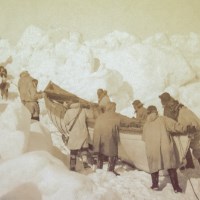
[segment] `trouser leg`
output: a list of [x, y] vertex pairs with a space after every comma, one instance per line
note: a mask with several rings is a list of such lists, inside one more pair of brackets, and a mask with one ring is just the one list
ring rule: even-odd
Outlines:
[[177, 174], [176, 169], [172, 168], [173, 169], [168, 169], [168, 171], [172, 185], [175, 193], [180, 192], [182, 192], [182, 190], [179, 185], [178, 178]]
[[198, 161], [200, 165], [200, 133], [199, 130], [196, 134], [195, 132], [194, 139], [191, 140], [190, 147], [192, 150], [193, 155]]
[[185, 167], [188, 168], [195, 168], [192, 156], [190, 149], [188, 149], [186, 156], [187, 163]]
[[76, 167], [76, 160], [77, 152], [79, 151], [75, 150], [70, 150], [70, 169], [71, 171], [75, 171]]
[[158, 185], [159, 177], [159, 171], [152, 173], [151, 174], [152, 184], [151, 188], [154, 190], [158, 190], [159, 189]]
[[83, 164], [84, 168], [90, 168], [90, 166], [88, 164], [88, 148], [82, 148], [81, 151], [81, 157]]
[[116, 174], [114, 175], [119, 175], [116, 171], [115, 173], [115, 169], [114, 171], [117, 159], [117, 157], [115, 156], [109, 156], [108, 159], [108, 171], [112, 171], [112, 172]]
[[92, 164], [91, 162], [93, 170], [94, 171], [96, 171], [96, 168], [101, 169], [103, 168], [104, 155], [103, 155], [99, 153], [93, 153], [92, 158]]
[[97, 163], [97, 167], [98, 169], [102, 169], [103, 167], [104, 155], [102, 154], [98, 154]]

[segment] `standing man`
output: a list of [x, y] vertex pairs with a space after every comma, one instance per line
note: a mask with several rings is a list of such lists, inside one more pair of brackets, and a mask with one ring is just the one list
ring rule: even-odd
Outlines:
[[26, 103], [26, 105], [30, 111], [31, 113], [32, 118], [31, 116], [31, 118], [38, 121], [41, 119], [39, 117], [40, 113], [40, 109], [38, 101], [40, 99], [44, 97], [43, 92], [40, 91], [40, 92], [37, 91], [38, 81], [37, 79], [33, 79], [32, 81], [33, 87], [30, 88], [29, 92], [31, 100], [30, 102]]
[[167, 170], [169, 174], [172, 185], [175, 192], [183, 192], [179, 185], [178, 180], [176, 169], [179, 167], [179, 162], [175, 155], [175, 150], [172, 137], [169, 133], [180, 132], [185, 132], [187, 128], [174, 120], [164, 116], [158, 116], [158, 112], [156, 106], [149, 106], [147, 109], [148, 116], [143, 128], [143, 133], [142, 137], [145, 142], [146, 148], [146, 152], [150, 171], [152, 180], [152, 184], [151, 188], [154, 190], [158, 190], [159, 188], [158, 184], [159, 170]]
[[187, 126], [194, 126], [196, 131], [194, 133], [193, 137], [191, 139], [190, 147], [192, 150], [193, 155], [198, 161], [200, 165], [200, 119], [190, 110], [187, 107], [183, 106], [182, 106], [179, 111], [178, 120], [178, 122]]
[[[169, 93], [165, 92], [164, 93], [159, 96], [159, 97], [161, 100], [161, 104], [163, 105], [164, 111], [164, 116], [166, 116], [177, 121], [178, 121], [179, 112], [182, 107], [184, 107], [183, 104], [181, 104], [176, 100], [172, 97], [171, 97]], [[185, 167], [188, 168], [195, 168], [193, 161], [193, 159], [191, 154], [190, 147], [186, 155], [186, 157], [187, 163]], [[182, 169], [184, 169], [184, 167], [179, 168]]]
[[76, 169], [76, 159], [79, 152], [81, 153], [81, 155], [83, 163], [84, 168], [89, 168], [87, 156], [88, 154], [88, 139], [89, 135], [86, 123], [86, 119], [89, 118], [93, 118], [93, 113], [91, 110], [84, 108], [81, 107], [80, 103], [74, 103], [70, 105], [69, 105], [64, 117], [64, 121], [68, 132], [68, 140], [67, 144], [66, 144], [70, 151], [70, 170], [75, 171]]
[[98, 101], [99, 107], [100, 107], [102, 112], [105, 112], [106, 105], [110, 102], [110, 99], [107, 93], [107, 91], [100, 88], [100, 89], [97, 90]]
[[33, 77], [31, 77], [28, 71], [24, 71], [20, 73], [20, 78], [18, 82], [18, 88], [20, 96], [21, 102], [25, 105], [26, 102], [29, 101], [30, 101], [30, 95], [28, 94], [28, 90], [33, 87], [32, 81], [33, 79]]
[[0, 66], [0, 81], [1, 79], [0, 83], [0, 87], [2, 99], [5, 97], [7, 101], [8, 95], [8, 89], [10, 86], [10, 84], [7, 80], [7, 70], [2, 66]]
[[41, 92], [37, 92], [37, 86], [38, 82], [37, 80], [32, 78], [28, 72], [29, 71], [24, 71], [20, 74], [20, 78], [18, 82], [18, 88], [20, 95], [21, 102], [23, 103], [26, 108], [30, 111], [31, 115], [31, 119], [40, 121], [39, 120], [39, 110], [38, 99], [43, 98], [43, 93]]
[[93, 139], [94, 154], [98, 154], [97, 163], [97, 167], [99, 168], [103, 168], [103, 162], [104, 156], [108, 157], [108, 171], [111, 171], [117, 175], [119, 175], [114, 170], [118, 155], [118, 151], [119, 133], [119, 129], [120, 123], [130, 123], [131, 119], [127, 117], [121, 115], [115, 112], [116, 110], [116, 104], [113, 102], [109, 102], [106, 106], [105, 113], [101, 114], [97, 119], [95, 123]]

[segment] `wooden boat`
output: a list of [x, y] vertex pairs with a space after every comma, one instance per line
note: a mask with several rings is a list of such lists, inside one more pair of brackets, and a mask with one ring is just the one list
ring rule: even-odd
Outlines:
[[[149, 170], [146, 153], [145, 148], [145, 144], [142, 138], [142, 128], [135, 125], [131, 127], [120, 127], [120, 141], [118, 147], [118, 155], [121, 160], [126, 162], [134, 166], [138, 169], [149, 173]], [[52, 82], [50, 82], [45, 90], [46, 95], [45, 96], [45, 103], [50, 119], [61, 134], [67, 134], [66, 126], [65, 126], [63, 118], [67, 109], [63, 106], [63, 102], [80, 102], [82, 105], [87, 107], [92, 104], [91, 102], [84, 100], [73, 94], [64, 90]], [[190, 142], [187, 135], [183, 135], [179, 136], [173, 136], [175, 143], [176, 150], [175, 153], [181, 164], [182, 163], [188, 149]], [[93, 132], [95, 120], [91, 119], [87, 121], [89, 133], [90, 140], [92, 145]], [[95, 106], [99, 105], [92, 103]]]

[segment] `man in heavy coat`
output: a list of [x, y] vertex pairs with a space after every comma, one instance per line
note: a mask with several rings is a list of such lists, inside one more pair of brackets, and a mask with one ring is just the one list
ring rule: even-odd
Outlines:
[[25, 106], [25, 104], [27, 101], [31, 101], [31, 98], [29, 93], [28, 92], [29, 89], [32, 88], [33, 88], [33, 84], [32, 83], [33, 77], [31, 77], [28, 71], [24, 71], [20, 73], [20, 78], [18, 82], [18, 88], [20, 96], [21, 101]]
[[21, 102], [23, 103], [26, 108], [30, 111], [31, 115], [31, 119], [40, 121], [39, 120], [39, 114], [40, 112], [38, 103], [38, 99], [44, 98], [43, 97], [43, 93], [41, 92], [37, 92], [37, 88], [38, 80], [32, 78], [28, 72], [29, 71], [24, 71], [20, 74], [20, 78], [18, 82], [18, 88], [20, 95]]
[[31, 86], [31, 87], [28, 91], [30, 95], [31, 100], [30, 102], [26, 102], [25, 105], [29, 110], [31, 113], [31, 119], [38, 120], [39, 122], [40, 116], [39, 118], [40, 113], [40, 109], [38, 101], [39, 99], [43, 98], [44, 94], [44, 93], [40, 91], [38, 93], [37, 89], [38, 81], [37, 79], [33, 79], [32, 82], [33, 86]]
[[113, 102], [109, 102], [106, 106], [106, 108], [105, 113], [101, 114], [97, 119], [95, 123], [93, 141], [94, 153], [98, 154], [98, 168], [102, 168], [103, 166], [103, 160], [104, 156], [108, 157], [108, 171], [112, 171], [113, 172], [117, 175], [117, 174], [114, 170], [117, 159], [118, 153], [119, 132], [119, 129], [120, 123], [126, 124], [125, 123], [129, 124], [131, 121], [131, 119], [127, 117], [121, 115], [117, 113], [115, 113], [116, 108], [116, 104]]
[[67, 110], [64, 117], [64, 122], [68, 131], [68, 136], [69, 138], [67, 144], [66, 144], [70, 151], [70, 170], [75, 171], [76, 167], [76, 158], [80, 150], [83, 162], [84, 167], [87, 168], [88, 166], [87, 160], [88, 144], [88, 139], [89, 135], [88, 130], [86, 123], [86, 119], [89, 118], [93, 118], [93, 114], [92, 110], [87, 109], [81, 107], [80, 103], [74, 103], [70, 105], [71, 106]]
[[173, 187], [175, 192], [182, 192], [182, 189], [179, 187], [177, 175], [176, 168], [178, 168], [180, 163], [176, 157], [173, 139], [170, 133], [181, 132], [185, 132], [187, 127], [182, 125], [174, 120], [170, 118], [163, 116], [158, 116], [157, 108], [154, 106], [148, 106], [147, 111], [148, 115], [146, 123], [144, 124], [142, 137], [145, 142], [146, 148], [146, 152], [150, 171], [152, 179], [152, 184], [151, 188], [158, 191], [158, 182], [159, 170], [168, 170], [171, 181]]
[[8, 95], [8, 90], [10, 86], [10, 84], [7, 80], [7, 70], [2, 66], [0, 66], [0, 87], [2, 99], [5, 97], [7, 101]]
[[187, 107], [183, 106], [182, 106], [179, 111], [178, 119], [178, 123], [179, 122], [187, 126], [194, 126], [196, 131], [194, 133], [192, 138], [191, 139], [190, 147], [192, 150], [193, 155], [198, 161], [200, 165], [200, 119], [190, 110]]
[[[178, 121], [179, 113], [179, 112], [184, 105], [180, 103], [172, 97], [169, 93], [165, 92], [159, 96], [160, 99], [164, 109], [164, 116], [166, 116], [175, 120]], [[186, 163], [185, 167], [181, 167], [180, 169], [189, 168], [195, 168], [193, 161], [193, 159], [191, 153], [190, 148], [189, 148], [187, 153], [186, 156], [187, 163]], [[186, 117], [187, 119], [187, 113], [185, 113], [186, 115], [185, 114], [184, 118]], [[189, 125], [191, 124], [187, 124], [185, 125]], [[193, 146], [192, 144], [189, 146]], [[183, 118], [183, 117], [184, 116], [180, 117]]]
[[107, 93], [107, 91], [100, 88], [100, 89], [97, 90], [98, 102], [99, 107], [100, 107], [102, 112], [105, 112], [106, 105], [110, 102], [110, 99]]

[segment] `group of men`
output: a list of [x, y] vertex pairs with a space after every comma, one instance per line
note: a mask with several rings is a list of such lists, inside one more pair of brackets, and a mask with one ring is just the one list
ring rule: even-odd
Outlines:
[[[169, 174], [172, 185], [175, 192], [183, 192], [179, 185], [176, 169], [180, 166], [180, 160], [176, 157], [174, 144], [172, 136], [174, 133], [181, 134], [186, 134], [190, 133], [194, 136], [191, 139], [190, 146], [194, 156], [200, 164], [200, 120], [193, 112], [169, 95], [171, 94], [165, 92], [161, 95], [159, 97], [164, 108], [164, 116], [159, 116], [156, 106], [150, 105], [146, 110], [140, 100], [136, 100], [132, 103], [136, 113], [136, 119], [143, 123], [143, 132], [142, 137], [145, 142], [147, 157], [152, 180], [152, 185], [151, 187], [154, 191], [159, 189], [158, 183], [159, 171], [162, 170], [167, 170]], [[123, 124], [131, 124], [131, 119], [115, 112], [116, 110], [116, 104], [110, 101], [107, 95], [106, 96], [107, 101], [103, 106], [103, 113], [96, 119], [95, 123], [93, 139], [93, 152], [96, 157], [96, 164], [98, 168], [102, 168], [104, 159], [106, 156], [108, 161], [108, 171], [111, 171], [118, 175], [114, 170], [117, 159], [118, 153], [119, 131], [119, 127]], [[191, 158], [187, 160], [186, 168], [194, 168]], [[97, 95], [99, 91], [103, 95], [102, 91], [98, 90]], [[188, 152], [190, 153], [190, 148]]]
[[[191, 140], [190, 147], [194, 156], [200, 164], [200, 120], [193, 112], [173, 98], [166, 92], [159, 96], [164, 109], [164, 116], [159, 116], [156, 106], [150, 105], [146, 110], [140, 100], [135, 100], [132, 104], [135, 110], [136, 115], [135, 119], [139, 122], [143, 124], [143, 132], [142, 137], [145, 142], [148, 162], [152, 180], [152, 185], [151, 187], [154, 191], [159, 189], [158, 183], [159, 171], [162, 170], [168, 170], [172, 185], [175, 192], [183, 192], [178, 183], [178, 179], [176, 170], [180, 165], [175, 155], [175, 149], [173, 143], [172, 134], [177, 133], [187, 134], [187, 132], [193, 133], [193, 137]], [[116, 103], [112, 102], [111, 101], [106, 91], [102, 89], [97, 90], [99, 114], [95, 121], [93, 138], [92, 163], [98, 168], [103, 168], [103, 164], [105, 157], [108, 162], [108, 171], [111, 171], [117, 175], [120, 175], [115, 171], [115, 167], [118, 157], [119, 127], [122, 125], [130, 125], [133, 119], [122, 115], [116, 112]], [[70, 151], [70, 169], [75, 172], [76, 168], [76, 160], [78, 155], [81, 155], [84, 168], [90, 167], [88, 164], [88, 151], [89, 145], [88, 128], [86, 122], [86, 118], [95, 118], [93, 109], [83, 108], [79, 102], [68, 104], [64, 118], [64, 122], [67, 128], [69, 137], [68, 138], [67, 145]], [[37, 85], [38, 81], [30, 76], [29, 72], [25, 71], [20, 74], [20, 79], [18, 83], [18, 87], [22, 103], [27, 107], [31, 114], [31, 119], [39, 120], [39, 110], [38, 99], [43, 97], [43, 92], [37, 92]], [[186, 157], [187, 161], [186, 168], [194, 168], [190, 148]]]
[[181, 170], [187, 168], [195, 168], [192, 157], [191, 152], [192, 149], [193, 156], [197, 159], [200, 165], [200, 120], [193, 112], [173, 98], [169, 93], [165, 92], [159, 96], [162, 105], [164, 109], [163, 116], [158, 116], [158, 112], [156, 107], [151, 105], [147, 109], [143, 107], [143, 104], [138, 100], [134, 101], [133, 105], [136, 110], [136, 117], [146, 121], [143, 127], [143, 139], [145, 142], [148, 161], [149, 166], [152, 180], [152, 184], [151, 188], [155, 190], [159, 190], [158, 181], [159, 171], [164, 169], [168, 171], [170, 178], [171, 182], [175, 192], [183, 192], [179, 185], [178, 180], [176, 169], [181, 165], [175, 155], [175, 149], [173, 144], [173, 140], [171, 136], [175, 133], [192, 134], [192, 138], [190, 135], [190, 145], [188, 151], [186, 155], [186, 165], [180, 168]]

